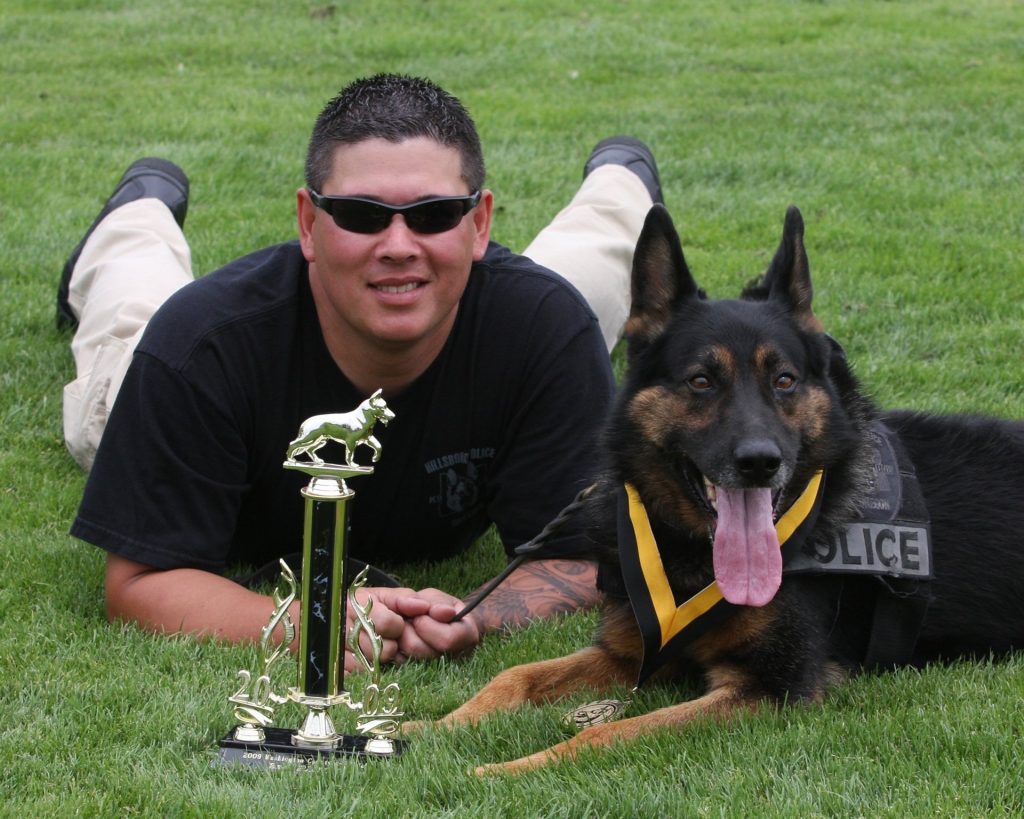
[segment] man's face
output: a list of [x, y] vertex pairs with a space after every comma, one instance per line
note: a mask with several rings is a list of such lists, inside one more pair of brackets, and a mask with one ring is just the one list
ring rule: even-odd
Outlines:
[[[451, 330], [473, 261], [482, 258], [488, 242], [493, 198], [486, 190], [478, 206], [467, 214], [454, 229], [438, 234], [418, 234], [409, 229], [402, 215], [394, 215], [388, 227], [376, 234], [353, 233], [336, 226], [330, 214], [314, 206], [304, 188], [297, 193], [301, 247], [309, 264], [310, 282], [323, 332], [333, 353], [351, 348], [356, 356], [369, 348], [388, 354], [406, 352], [436, 355]], [[462, 178], [459, 152], [428, 138], [414, 138], [396, 144], [377, 138], [336, 148], [332, 173], [318, 193], [331, 196], [356, 196], [398, 206], [431, 197], [471, 194]]]

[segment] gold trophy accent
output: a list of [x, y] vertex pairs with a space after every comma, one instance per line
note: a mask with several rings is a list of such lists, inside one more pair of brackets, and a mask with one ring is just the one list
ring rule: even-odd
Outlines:
[[[283, 589], [274, 590], [275, 609], [261, 635], [261, 673], [256, 677], [246, 669], [239, 671], [240, 687], [230, 698], [238, 724], [221, 742], [218, 762], [279, 767], [286, 764], [308, 765], [320, 758], [337, 756], [390, 757], [400, 754], [405, 742], [395, 739], [402, 717], [399, 686], [395, 682], [381, 687], [381, 640], [370, 617], [374, 599], [368, 595], [365, 605], [358, 602], [354, 593], [366, 584], [366, 568], [351, 582], [346, 596], [343, 592], [347, 579], [348, 502], [357, 494], [347, 486], [344, 479], [373, 473], [373, 467], [356, 464], [354, 454], [360, 443], [371, 448], [373, 463], [380, 459], [381, 445], [371, 432], [378, 421], [386, 424], [395, 417], [378, 390], [351, 412], [313, 416], [302, 423], [295, 439], [288, 445], [284, 469], [303, 471], [311, 480], [302, 490], [305, 508], [301, 582], [281, 560]], [[295, 629], [290, 610], [301, 586], [297, 684], [280, 697], [272, 689], [270, 671], [294, 640]], [[344, 687], [344, 639], [347, 605], [352, 608], [355, 620], [346, 645], [370, 677], [358, 703]], [[274, 728], [274, 707], [292, 701], [307, 709], [299, 729]], [[357, 713], [357, 737], [337, 732], [330, 709], [342, 705]], [[332, 441], [345, 447], [344, 464], [328, 463], [317, 452]], [[360, 636], [365, 634], [372, 649], [367, 657], [360, 644]], [[273, 640], [276, 630], [281, 630], [280, 641]]]

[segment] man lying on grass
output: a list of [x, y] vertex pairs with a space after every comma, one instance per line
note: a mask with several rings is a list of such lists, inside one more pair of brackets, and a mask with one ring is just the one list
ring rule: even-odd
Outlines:
[[[156, 631], [256, 640], [273, 609], [273, 600], [225, 576], [230, 566], [271, 564], [302, 545], [302, 475], [280, 468], [287, 445], [305, 418], [350, 409], [380, 388], [397, 419], [376, 431], [386, 453], [351, 509], [350, 555], [378, 565], [455, 556], [494, 523], [507, 551], [533, 537], [582, 488], [592, 467], [593, 437], [614, 388], [607, 354], [627, 313], [630, 257], [646, 212], [661, 196], [654, 158], [644, 144], [622, 136], [602, 141], [589, 157], [578, 194], [520, 257], [490, 240], [494, 194], [484, 187], [484, 164], [475, 125], [459, 101], [428, 80], [382, 75], [354, 82], [327, 104], [314, 126], [306, 160], [305, 185], [296, 192], [298, 240], [262, 249], [195, 281], [183, 232], [190, 184], [181, 169], [165, 159], [147, 158], [132, 164], [65, 266], [58, 295], [58, 325], [75, 327], [72, 343], [78, 378], [65, 389], [65, 437], [73, 456], [91, 473], [71, 534], [107, 550], [106, 593], [108, 615]], [[463, 620], [452, 621], [463, 602], [443, 590], [387, 587], [388, 575], [376, 573], [374, 621], [384, 639], [385, 662], [468, 651], [487, 631], [595, 603], [595, 567], [576, 558], [584, 534], [571, 524], [547, 547], [547, 558], [520, 566], [497, 594]]]

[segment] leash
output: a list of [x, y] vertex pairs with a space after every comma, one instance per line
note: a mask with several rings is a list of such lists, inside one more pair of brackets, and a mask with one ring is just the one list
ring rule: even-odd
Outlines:
[[484, 586], [475, 598], [468, 603], [455, 616], [451, 622], [458, 622], [471, 612], [523, 563], [544, 546], [551, 537], [564, 527], [564, 526], [580, 508], [595, 488], [597, 484], [593, 484], [580, 491], [570, 503], [565, 507], [531, 540], [515, 548], [516, 557], [511, 560], [503, 571]]

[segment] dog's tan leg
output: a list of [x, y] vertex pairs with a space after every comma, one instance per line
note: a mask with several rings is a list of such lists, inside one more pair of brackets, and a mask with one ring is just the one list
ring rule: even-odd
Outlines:
[[520, 773], [568, 758], [572, 760], [582, 748], [601, 748], [618, 741], [627, 741], [664, 727], [682, 727], [696, 719], [705, 717], [722, 718], [742, 709], [756, 710], [760, 699], [747, 693], [744, 687], [735, 682], [724, 682], [699, 698], [628, 719], [588, 727], [572, 738], [535, 754], [506, 762], [480, 766], [473, 771], [478, 775], [501, 773]]
[[517, 666], [503, 671], [467, 702], [440, 720], [439, 725], [475, 724], [484, 715], [501, 710], [510, 710], [527, 703], [539, 704], [553, 700], [583, 688], [603, 689], [615, 684], [632, 684], [636, 671], [630, 662], [615, 658], [600, 647], [592, 646], [565, 657]]

